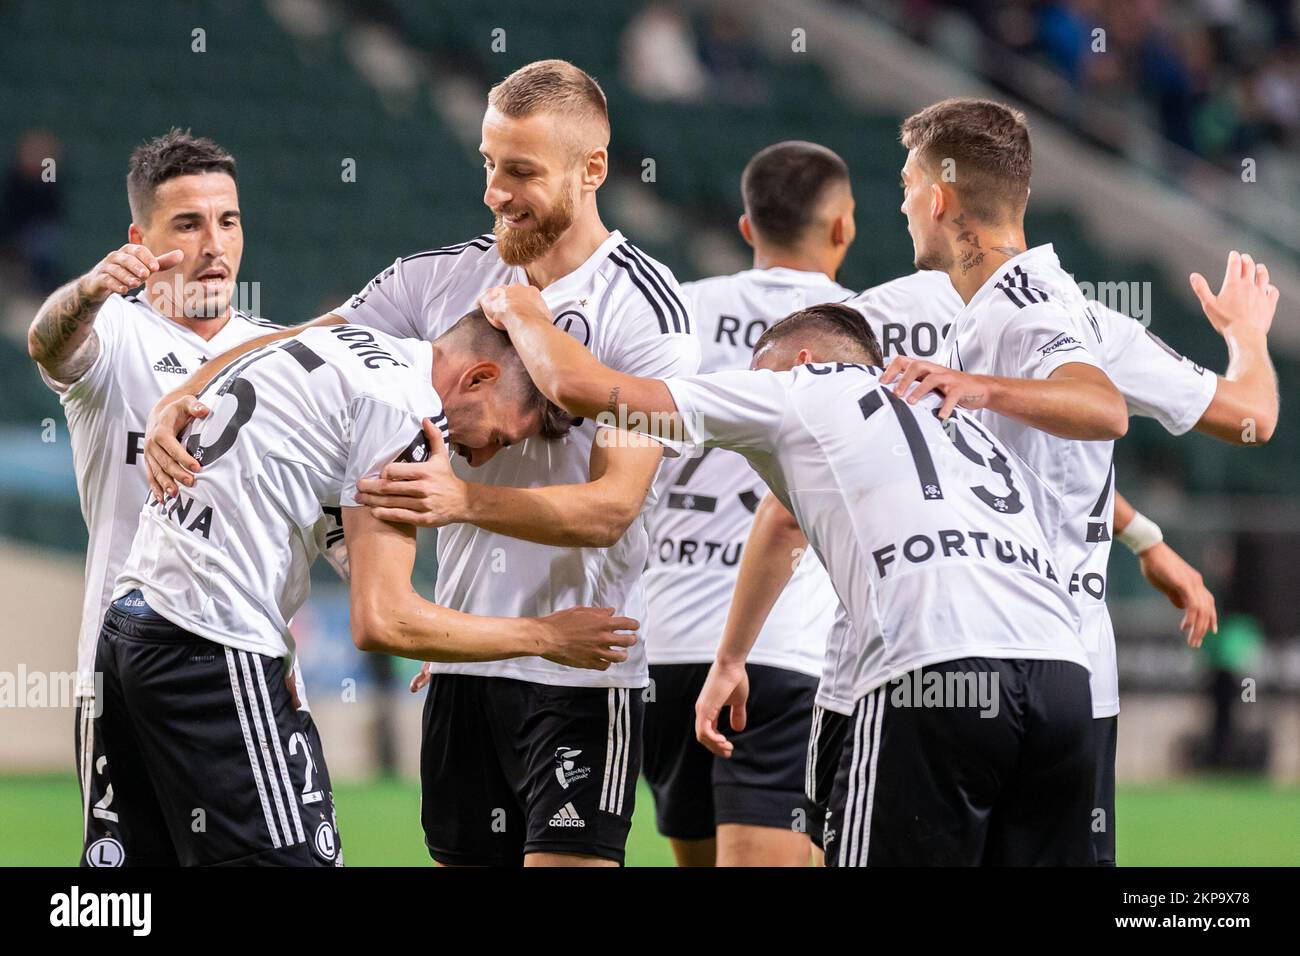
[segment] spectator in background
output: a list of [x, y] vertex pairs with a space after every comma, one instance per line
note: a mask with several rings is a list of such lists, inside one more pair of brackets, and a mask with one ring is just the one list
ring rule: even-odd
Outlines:
[[1300, 131], [1300, 44], [1293, 40], [1275, 51], [1255, 80], [1254, 93], [1260, 109], [1268, 138], [1281, 147], [1294, 144]]
[[627, 24], [621, 40], [621, 70], [625, 83], [644, 99], [655, 101], [695, 101], [701, 99], [708, 89], [708, 77], [698, 55], [696, 38], [688, 17], [677, 7], [669, 3], [653, 2], [643, 9]]
[[13, 161], [5, 175], [3, 199], [0, 205], [0, 243], [24, 268], [33, 291], [45, 295], [59, 285], [61, 273], [59, 262], [64, 223], [62, 195], [53, 176], [62, 147], [57, 137], [45, 130], [33, 129], [25, 132], [20, 137]]
[[701, 48], [704, 63], [711, 76], [715, 98], [730, 105], [760, 105], [768, 100], [763, 71], [745, 23], [743, 9], [718, 5], [708, 20]]

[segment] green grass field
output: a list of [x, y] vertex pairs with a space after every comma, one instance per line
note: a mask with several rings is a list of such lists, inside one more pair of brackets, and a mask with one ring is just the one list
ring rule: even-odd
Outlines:
[[[1121, 788], [1118, 796], [1119, 858], [1124, 865], [1177, 866], [1212, 865], [1300, 865], [1300, 789], [1275, 787], [1255, 781], [1195, 780], [1166, 786]], [[75, 780], [49, 776], [27, 777], [0, 777], [0, 866], [72, 864], [79, 850], [79, 804]], [[423, 847], [418, 821], [418, 787], [413, 782], [382, 782], [338, 786], [336, 799], [347, 864], [355, 866], [431, 866]], [[672, 857], [666, 842], [654, 832], [651, 797], [643, 785], [640, 789], [628, 851], [629, 866], [672, 866]]]

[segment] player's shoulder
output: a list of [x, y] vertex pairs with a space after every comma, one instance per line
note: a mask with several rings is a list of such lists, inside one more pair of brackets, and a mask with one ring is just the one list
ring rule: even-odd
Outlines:
[[421, 251], [398, 258], [398, 263], [404, 271], [419, 271], [454, 267], [458, 268], [488, 262], [496, 264], [501, 260], [496, 245], [496, 237], [491, 233], [486, 233], [462, 242]]
[[[1035, 263], [1017, 263], [999, 274], [993, 286], [994, 292], [990, 300], [1001, 306], [1004, 313], [1011, 315], [1020, 310], [1049, 311], [1062, 308], [1065, 300], [1061, 293], [1060, 277], [1053, 274], [1054, 271]], [[1034, 309], [1034, 307], [1047, 305], [1049, 309]]]
[[237, 308], [232, 308], [232, 319], [257, 331], [259, 335], [269, 331], [281, 331], [289, 326], [273, 322], [243, 309]]
[[867, 387], [872, 387], [879, 383], [879, 377], [883, 371], [882, 367], [850, 362], [816, 362], [794, 367], [787, 373], [776, 373], [789, 389], [805, 389], [824, 386], [831, 383], [837, 386], [851, 387], [857, 383], [861, 383]]
[[894, 311], [932, 304], [949, 307], [954, 312], [962, 307], [963, 303], [945, 272], [934, 270], [920, 270], [865, 289], [844, 303], [859, 310], [876, 309]]
[[653, 323], [661, 334], [692, 333], [690, 312], [685, 303], [672, 270], [625, 239], [611, 248], [598, 270], [608, 283], [606, 294], [611, 297], [612, 314]]

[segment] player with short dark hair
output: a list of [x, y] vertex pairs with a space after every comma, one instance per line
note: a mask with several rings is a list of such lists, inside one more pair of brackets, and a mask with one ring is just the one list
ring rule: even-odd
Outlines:
[[[655, 694], [646, 709], [644, 775], [655, 797], [657, 829], [669, 838], [679, 865], [807, 865], [819, 821], [809, 816], [803, 795], [805, 751], [815, 687], [838, 600], [817, 557], [807, 553], [758, 638], [749, 672], [755, 688], [745, 729], [729, 736], [733, 749], [726, 760], [709, 753], [694, 738], [694, 705], [728, 621], [739, 565], [748, 558], [746, 540], [764, 487], [737, 453], [712, 448], [706, 455], [664, 464], [669, 491], [650, 518], [650, 563], [645, 576], [648, 626], [654, 637], [646, 646]], [[703, 372], [747, 367], [756, 342], [771, 337], [775, 320], [797, 310], [853, 296], [834, 280], [854, 236], [854, 201], [846, 165], [834, 152], [812, 142], [786, 141], [761, 149], [746, 165], [741, 188], [744, 211], [737, 228], [753, 251], [753, 268], [684, 284], [682, 290], [700, 337]], [[848, 336], [866, 333], [859, 315], [829, 306], [824, 313], [828, 322], [841, 324]]]
[[851, 190], [849, 169], [843, 159], [833, 151], [819, 144], [802, 141], [783, 141], [760, 150], [749, 161], [742, 172], [741, 189], [745, 210], [741, 230], [751, 245], [806, 256], [807, 250], [801, 248], [813, 232], [829, 233], [839, 223], [838, 245], [846, 248], [853, 240], [853, 224], [851, 214], [845, 219], [841, 196]]
[[[1095, 863], [1114, 865], [1114, 771], [1119, 697], [1114, 635], [1106, 604], [1106, 575], [1116, 497], [1111, 442], [1127, 431], [1127, 405], [1107, 373], [1106, 324], [1061, 266], [1050, 244], [1026, 249], [1023, 219], [1029, 193], [1030, 143], [1024, 116], [1011, 108], [984, 100], [948, 99], [905, 120], [900, 139], [909, 152], [902, 170], [903, 203], [918, 269], [945, 272], [962, 301], [942, 350], [943, 364], [900, 358], [891, 363], [883, 379], [911, 401], [934, 390], [944, 396], [943, 412], [962, 405], [1037, 472], [1052, 495], [1039, 504], [1083, 617], [1083, 638], [1091, 659], [1096, 791], [1092, 824]], [[1241, 296], [1276, 301], [1276, 293], [1249, 262], [1249, 280], [1233, 282]]]
[[[95, 661], [96, 642], [114, 582], [125, 561], [148, 488], [142, 455], [147, 411], [180, 378], [223, 351], [279, 328], [237, 307], [233, 301], [244, 242], [234, 160], [218, 143], [174, 128], [138, 146], [130, 158], [127, 179], [131, 216], [127, 243], [48, 297], [29, 328], [28, 349], [47, 385], [58, 395], [68, 422], [77, 486], [88, 534], [84, 598], [77, 654], [76, 762], [83, 803], [84, 866], [117, 866], [131, 860], [132, 848], [124, 843], [111, 772], [92, 720], [98, 706]], [[314, 741], [317, 735], [299, 670], [294, 662], [295, 694], [305, 734]], [[326, 800], [332, 800], [324, 761], [317, 768], [318, 785]]]
[[[415, 527], [382, 522], [357, 502], [357, 482], [392, 462], [444, 458], [453, 443], [485, 463], [498, 449], [539, 435], [545, 414], [516, 354], [476, 311], [429, 344], [346, 324], [314, 328], [251, 352], [214, 379], [198, 398], [212, 406], [184, 438], [187, 451], [204, 465], [198, 480], [164, 502], [147, 504], [103, 625], [96, 654], [105, 690], [95, 729], [114, 772], [116, 806], [134, 864], [334, 865], [340, 862], [337, 822], [318, 785], [321, 754], [297, 727], [282, 672], [294, 645], [287, 623], [309, 595], [311, 562], [327, 550], [345, 541], [352, 637], [359, 649], [425, 660], [460, 662], [536, 657], [598, 672], [625, 660], [637, 623], [605, 609], [577, 608], [537, 617], [491, 617], [466, 614], [423, 600], [410, 585], [416, 547]], [[203, 809], [203, 827], [192, 827], [194, 808]]]

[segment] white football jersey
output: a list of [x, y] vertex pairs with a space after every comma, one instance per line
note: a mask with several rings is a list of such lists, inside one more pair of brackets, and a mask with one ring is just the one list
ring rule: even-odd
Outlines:
[[96, 647], [103, 619], [138, 525], [141, 508], [149, 494], [143, 452], [146, 417], [159, 398], [185, 380], [203, 362], [278, 327], [237, 310], [210, 341], [156, 312], [142, 293], [128, 296], [111, 295], [101, 306], [93, 325], [101, 350], [95, 362], [76, 382], [66, 385], [53, 380], [41, 369], [42, 380], [59, 396], [68, 424], [77, 486], [88, 535], [82, 620], [78, 641], [78, 696], [93, 696]]
[[[1126, 400], [1129, 414], [1155, 418], [1171, 433], [1179, 436], [1193, 427], [1214, 398], [1218, 377], [1173, 350], [1136, 320], [1094, 301], [1089, 304], [1100, 325], [1107, 372]], [[920, 271], [869, 289], [848, 303], [862, 312], [880, 340], [886, 363], [898, 353], [945, 362], [947, 354], [936, 355], [933, 341], [946, 339], [954, 318], [965, 306], [944, 272]], [[840, 642], [847, 638], [849, 628], [841, 608], [829, 642], [828, 663], [818, 690], [817, 705], [844, 714], [851, 714], [853, 703], [847, 687], [831, 684], [830, 663]]]
[[[648, 555], [647, 513], [655, 506], [661, 481], [655, 481], [638, 516], [618, 543], [609, 548], [560, 548], [533, 543], [459, 523], [439, 530], [437, 602], [463, 612], [485, 615], [536, 616], [579, 605], [608, 606], [641, 621], [645, 615], [643, 575]], [[691, 374], [699, 368], [699, 343], [671, 272], [630, 244], [615, 230], [580, 267], [541, 290], [558, 326], [584, 344], [603, 365], [638, 376], [661, 377]], [[434, 340], [476, 307], [477, 297], [493, 285], [528, 282], [524, 268], [503, 263], [490, 234], [460, 244], [400, 258], [334, 312], [347, 321], [406, 337]], [[482, 467], [472, 468], [457, 455], [454, 468], [465, 480], [517, 487], [587, 483], [595, 425], [588, 420], [559, 442], [532, 438], [501, 451]], [[644, 641], [637, 641], [626, 661], [603, 671], [570, 668], [534, 657], [497, 662], [432, 665], [434, 672], [488, 675], [562, 686], [643, 687], [648, 681]]]
[[[1079, 603], [1084, 639], [1092, 666], [1092, 698], [1094, 717], [1118, 714], [1118, 681], [1113, 630], [1104, 600], [1114, 504], [1113, 442], [1066, 440], [984, 408], [971, 413], [1029, 466], [1055, 495], [1035, 504], [1062, 566], [1066, 570], [1069, 590]], [[1104, 340], [1098, 312], [1085, 299], [1070, 275], [1063, 271], [1051, 246], [1044, 244], [1013, 257], [984, 283], [954, 320], [946, 344], [946, 364], [971, 373], [1044, 380], [1063, 364], [1080, 363], [1106, 369]]]
[[429, 452], [421, 421], [426, 417], [448, 432], [441, 402], [431, 383], [432, 349], [427, 343], [401, 340], [370, 329], [347, 325], [308, 329], [293, 338], [254, 350], [228, 367], [200, 395], [212, 414], [193, 423], [184, 436], [185, 447], [203, 466], [193, 485], [161, 505], [147, 504], [124, 569], [113, 590], [116, 597], [138, 587], [151, 607], [176, 625], [220, 644], [268, 656], [285, 656], [294, 646], [287, 624], [310, 593], [309, 567], [318, 555], [341, 543], [341, 507], [356, 506], [356, 483], [393, 460], [420, 461]]
[[[944, 272], [919, 271], [865, 290], [845, 303], [861, 312], [880, 344], [885, 364], [898, 355], [934, 360], [951, 326], [951, 321], [964, 305]], [[852, 633], [846, 612], [842, 605], [837, 608], [828, 639], [816, 697], [817, 706], [848, 716], [852, 714], [855, 702], [852, 671], [837, 669], [837, 664]]]
[[947, 427], [936, 418], [937, 396], [910, 406], [878, 383], [881, 369], [852, 364], [817, 364], [778, 373], [764, 370], [720, 372], [667, 382], [691, 439], [739, 451], [795, 516], [828, 571], [853, 627], [853, 639], [840, 649], [835, 670], [852, 672], [855, 699], [888, 681], [927, 664], [973, 656], [1064, 660], [1087, 666], [1087, 657], [1078, 635], [1078, 615], [1034, 510], [1042, 493], [1033, 474], [995, 442], [985, 428], [963, 412]]
[[1153, 418], [1172, 434], [1181, 435], [1192, 429], [1212, 402], [1217, 389], [1218, 376], [1188, 359], [1169, 346], [1140, 322], [1094, 301], [1089, 303], [1100, 323], [1106, 370], [1112, 381], [1125, 398], [1129, 414]]
[[[705, 663], [713, 661], [736, 585], [740, 558], [751, 528], [756, 507], [767, 490], [744, 459], [734, 452], [711, 448], [702, 456], [678, 458], [666, 463], [667, 488], [650, 520], [650, 565], [645, 577], [647, 618], [644, 628], [650, 664]], [[699, 335], [702, 358], [700, 372], [749, 368], [754, 343], [773, 322], [807, 306], [847, 300], [853, 293], [820, 273], [780, 268], [758, 269], [682, 284], [682, 291]], [[815, 676], [821, 672], [827, 637], [838, 602], [831, 582], [816, 556], [810, 552], [803, 557], [760, 632], [748, 660], [754, 663], [783, 668]]]

